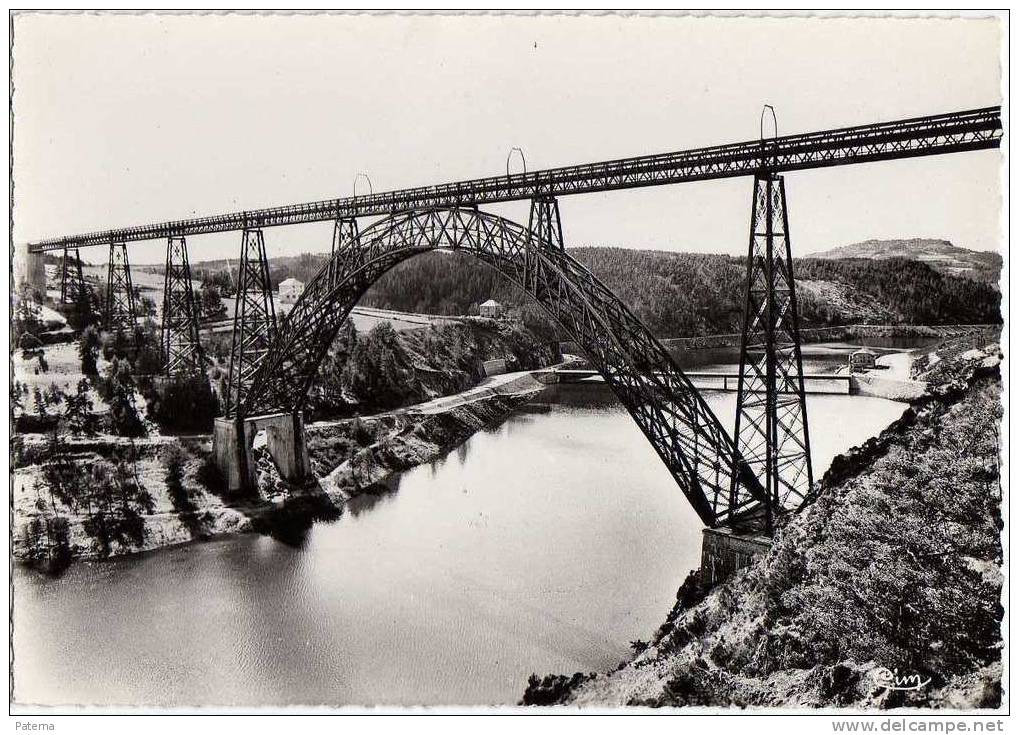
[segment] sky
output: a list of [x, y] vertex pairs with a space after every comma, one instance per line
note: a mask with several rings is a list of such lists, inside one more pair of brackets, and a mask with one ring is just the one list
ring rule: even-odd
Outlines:
[[[510, 148], [521, 147], [529, 170], [757, 139], [763, 104], [774, 105], [781, 135], [1000, 104], [1000, 23], [994, 19], [626, 17], [620, 16], [180, 15], [18, 14], [14, 23], [14, 236], [17, 243], [96, 230], [351, 195], [358, 173], [367, 173], [375, 192], [505, 173]], [[794, 256], [872, 238], [936, 237], [976, 250], [998, 250], [1000, 194], [998, 150], [790, 173], [785, 177]], [[746, 251], [752, 180], [742, 178], [565, 197], [559, 202], [567, 246], [596, 245], [739, 254]], [[330, 223], [267, 229], [269, 256], [329, 251]], [[238, 256], [239, 233], [190, 237], [190, 261]], [[165, 242], [132, 245], [132, 263], [162, 262]], [[489, 208], [518, 222], [526, 222], [528, 204], [519, 202]], [[93, 248], [82, 257], [98, 262], [106, 256]]]

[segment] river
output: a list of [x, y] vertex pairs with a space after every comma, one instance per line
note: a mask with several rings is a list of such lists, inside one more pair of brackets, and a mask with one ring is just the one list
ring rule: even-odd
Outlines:
[[[529, 674], [607, 670], [627, 655], [630, 641], [648, 638], [665, 617], [687, 572], [699, 565], [701, 525], [640, 431], [603, 385], [549, 387], [497, 427], [480, 432], [439, 461], [404, 472], [388, 494], [353, 501], [338, 521], [315, 524], [300, 549], [264, 537], [244, 535], [107, 562], [77, 563], [55, 580], [16, 567], [14, 612], [15, 700], [22, 703], [189, 705], [512, 704], [520, 698]], [[814, 469], [819, 478], [835, 455], [874, 435], [901, 414], [905, 405], [877, 398], [814, 395], [808, 397]], [[731, 426], [736, 401], [733, 393], [706, 393], [707, 402]], [[810, 356], [834, 350], [842, 362], [846, 348], [814, 345]]]

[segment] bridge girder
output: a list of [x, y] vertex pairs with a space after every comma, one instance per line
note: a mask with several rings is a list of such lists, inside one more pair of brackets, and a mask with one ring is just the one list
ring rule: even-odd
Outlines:
[[437, 249], [458, 250], [479, 258], [525, 290], [583, 350], [632, 416], [705, 524], [713, 526], [749, 511], [766, 498], [758, 480], [739, 457], [734, 444], [706, 403], [665, 349], [617, 297], [561, 247], [508, 220], [470, 208], [453, 207], [393, 215], [360, 233], [359, 247], [338, 251], [310, 283], [279, 327], [278, 333], [252, 376], [250, 388], [238, 406], [241, 416], [300, 411], [322, 360], [346, 316], [371, 285], [387, 271], [408, 258]]
[[111, 241], [135, 241], [333, 220], [346, 217], [376, 216], [438, 207], [467, 206], [706, 180], [753, 175], [764, 167], [780, 172], [997, 148], [1003, 134], [1000, 106], [963, 111], [807, 133], [673, 152], [463, 181], [198, 218], [157, 223], [51, 239], [29, 245], [30, 252], [104, 244]]

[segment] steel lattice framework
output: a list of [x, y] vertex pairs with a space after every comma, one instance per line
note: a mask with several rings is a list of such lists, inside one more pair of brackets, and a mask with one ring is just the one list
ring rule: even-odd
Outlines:
[[751, 175], [763, 169], [781, 172], [993, 148], [998, 146], [1002, 133], [1000, 107], [985, 108], [872, 124], [660, 154], [400, 190], [110, 230], [47, 240], [28, 247], [33, 252], [127, 241], [135, 241], [312, 222], [453, 206], [474, 206], [482, 204]]
[[136, 326], [136, 310], [126, 243], [110, 243], [106, 296], [103, 315], [104, 328], [108, 330], [133, 339]]
[[798, 508], [811, 490], [813, 479], [795, 288], [784, 184], [782, 176], [764, 172], [755, 177], [747, 263], [747, 276], [735, 432], [739, 453], [764, 484], [770, 502], [765, 504], [769, 531], [773, 512]]
[[439, 248], [469, 253], [485, 262], [523, 289], [579, 344], [652, 444], [703, 521], [710, 526], [732, 519], [766, 497], [756, 477], [737, 456], [734, 444], [702, 398], [662, 346], [616, 296], [562, 249], [561, 244], [540, 239], [534, 232], [502, 218], [470, 208], [444, 208], [397, 215], [380, 221], [360, 234], [360, 247], [341, 249], [307, 286], [291, 312], [281, 321], [279, 333], [256, 372], [240, 409], [244, 415], [299, 411], [328, 348], [347, 315], [369, 287], [388, 270], [410, 257]]
[[87, 297], [87, 293], [83, 275], [81, 258], [79, 249], [73, 248], [73, 260], [70, 254], [72, 249], [65, 249], [61, 261], [61, 304], [70, 304], [79, 302], [83, 297]]
[[[335, 269], [337, 264], [345, 261], [349, 250], [359, 247], [359, 228], [356, 218], [341, 218], [335, 222], [329, 264], [331, 268]], [[335, 277], [336, 273], [331, 273], [330, 278]]]
[[243, 233], [237, 285], [236, 303], [225, 411], [228, 417], [239, 418], [251, 414], [243, 409], [250, 404], [249, 393], [257, 370], [276, 338], [277, 326], [263, 235], [260, 229], [246, 229]]
[[184, 237], [171, 237], [168, 241], [165, 268], [162, 316], [161, 347], [165, 374], [169, 376], [190, 375], [200, 373], [203, 367], [202, 353], [198, 330], [197, 311], [193, 290], [186, 243]]

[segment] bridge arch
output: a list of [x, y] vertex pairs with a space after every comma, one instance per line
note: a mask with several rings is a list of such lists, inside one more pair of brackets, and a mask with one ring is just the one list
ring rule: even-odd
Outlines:
[[445, 207], [394, 214], [361, 231], [358, 242], [337, 251], [306, 288], [280, 326], [240, 406], [242, 416], [297, 410], [303, 405], [320, 364], [345, 318], [371, 285], [394, 266], [414, 256], [439, 249], [469, 253], [494, 268], [525, 291], [579, 345], [642, 430], [703, 522], [711, 527], [742, 514], [764, 498], [758, 480], [741, 459], [738, 463], [735, 445], [705, 402], [665, 349], [617, 297], [563, 249], [539, 239], [532, 231], [503, 218], [471, 208]]

